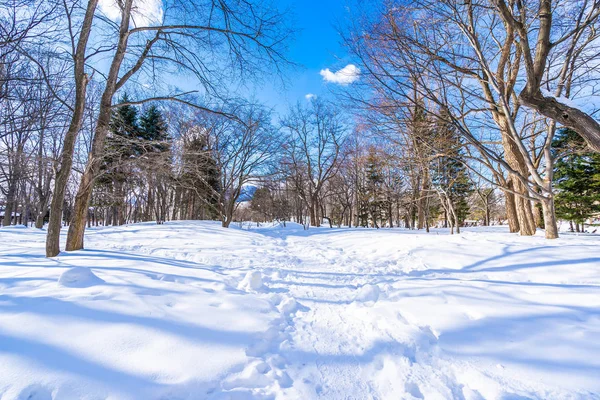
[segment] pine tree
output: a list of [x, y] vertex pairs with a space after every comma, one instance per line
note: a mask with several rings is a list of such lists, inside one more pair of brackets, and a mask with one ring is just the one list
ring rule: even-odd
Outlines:
[[384, 183], [384, 177], [382, 169], [382, 163], [374, 147], [371, 147], [367, 156], [365, 169], [366, 177], [366, 197], [368, 213], [371, 218], [372, 222], [375, 227], [379, 228], [378, 221], [386, 219], [385, 211], [387, 210]]
[[[135, 154], [135, 142], [139, 133], [138, 120], [138, 111], [136, 107], [129, 105], [119, 106], [113, 113], [110, 125], [110, 131], [105, 148], [102, 165], [100, 169], [101, 173], [97, 181], [94, 205], [103, 206], [112, 206], [112, 225], [124, 224], [124, 186], [131, 173], [131, 166], [127, 164]], [[129, 102], [129, 97], [125, 93], [119, 102], [124, 103]]]
[[147, 151], [154, 151], [163, 152], [168, 150], [170, 139], [168, 133], [168, 126], [161, 112], [156, 106], [153, 105], [147, 108], [140, 118], [140, 127], [138, 137], [140, 141], [150, 142], [150, 146], [145, 146]]
[[[105, 168], [109, 170], [117, 168], [123, 161], [128, 159], [134, 155], [134, 144], [139, 134], [138, 117], [138, 111], [136, 107], [129, 105], [125, 105], [117, 108], [113, 113], [110, 125], [110, 133], [108, 137], [104, 156], [105, 164]], [[127, 94], [124, 94], [120, 101], [122, 103], [130, 102]], [[118, 173], [114, 170], [113, 173]]]
[[432, 182], [451, 204], [451, 206], [456, 215], [458, 226], [462, 225], [468, 214], [470, 209], [468, 202], [468, 198], [473, 192], [473, 185], [467, 171], [462, 140], [460, 136], [450, 122], [447, 112], [442, 110], [441, 115], [436, 127], [434, 145], [440, 154], [432, 164]]
[[218, 210], [219, 195], [221, 188], [219, 170], [216, 162], [212, 155], [207, 135], [198, 130], [194, 130], [183, 143], [182, 169], [179, 179], [180, 183], [184, 187], [190, 198], [198, 197], [202, 199], [200, 203], [188, 208], [187, 219], [208, 218], [213, 219], [219, 217]]
[[556, 153], [557, 159], [554, 170], [554, 184], [557, 191], [555, 201], [557, 217], [580, 224], [600, 212], [600, 154], [585, 152], [585, 141], [575, 132], [566, 128], [558, 131], [553, 142], [553, 147]]
[[154, 211], [154, 218], [159, 224], [167, 220], [168, 198], [168, 190], [173, 181], [171, 152], [170, 154], [171, 142], [168, 132], [168, 126], [160, 110], [156, 106], [152, 105], [143, 112], [140, 118], [138, 133], [135, 146], [136, 156], [140, 159], [137, 164], [141, 174], [145, 174], [148, 185], [147, 219], [153, 219], [149, 213]]

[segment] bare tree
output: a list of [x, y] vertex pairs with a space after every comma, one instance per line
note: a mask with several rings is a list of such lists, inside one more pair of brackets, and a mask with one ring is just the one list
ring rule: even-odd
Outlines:
[[[368, 83], [375, 89], [375, 99], [383, 98], [385, 104], [393, 103], [398, 107], [408, 107], [419, 98], [429, 103], [428, 112], [455, 125], [471, 147], [470, 158], [487, 166], [492, 172], [490, 183], [501, 185], [505, 193], [511, 230], [527, 235], [535, 234], [535, 224], [531, 202], [540, 202], [544, 208], [544, 215], [547, 238], [557, 237], [556, 221], [553, 210], [553, 195], [551, 178], [552, 160], [549, 149], [553, 132], [552, 127], [545, 129], [545, 121], [536, 114], [523, 112], [516, 101], [515, 86], [519, 76], [521, 56], [519, 48], [515, 48], [515, 32], [503, 30], [497, 16], [483, 1], [466, 3], [418, 1], [409, 5], [388, 5], [381, 13], [378, 21], [361, 30], [370, 33], [349, 38], [349, 45], [362, 60]], [[448, 110], [445, 118], [439, 110]], [[420, 95], [413, 96], [415, 89]]]
[[[211, 146], [220, 176], [220, 196], [219, 201], [221, 218], [223, 227], [229, 227], [238, 204], [238, 200], [243, 193], [245, 186], [254, 180], [256, 182], [271, 172], [269, 167], [279, 151], [280, 142], [270, 120], [272, 115], [256, 105], [245, 105], [237, 109], [238, 121], [225, 120], [220, 126], [211, 126]], [[218, 118], [223, 120], [223, 116]]]
[[58, 164], [50, 209], [50, 214], [46, 242], [46, 257], [54, 257], [60, 253], [60, 233], [63, 216], [63, 205], [65, 198], [68, 181], [70, 176], [77, 137], [82, 127], [86, 103], [86, 92], [90, 77], [86, 72], [87, 47], [92, 28], [98, 0], [89, 0], [79, 27], [74, 12], [77, 8], [64, 3], [64, 12], [66, 17], [71, 46], [71, 55], [73, 62], [74, 100], [69, 107], [72, 114], [69, 126], [65, 134]]
[[507, 35], [517, 34], [518, 38], [515, 42], [522, 56], [526, 74], [526, 82], [519, 94], [519, 99], [524, 105], [557, 122], [578, 132], [593, 150], [600, 152], [600, 125], [591, 113], [586, 113], [565, 99], [570, 97], [575, 80], [588, 81], [592, 75], [597, 74], [597, 68], [589, 63], [597, 54], [599, 34], [597, 30], [598, 18], [600, 14], [600, 2], [587, 0], [575, 2], [568, 2], [557, 0], [535, 0], [517, 1], [493, 0], [492, 2], [503, 22]]
[[336, 173], [340, 165], [340, 149], [346, 133], [339, 110], [321, 100], [317, 99], [311, 101], [309, 105], [304, 107], [299, 104], [291, 109], [287, 117], [282, 120], [281, 124], [284, 131], [288, 133], [287, 143], [284, 150], [286, 159], [295, 188], [308, 209], [311, 225], [319, 227], [321, 210], [319, 199], [323, 196], [322, 192], [328, 182]]
[[[133, 7], [133, 0], [124, 0], [120, 7], [120, 18], [117, 42], [111, 47], [112, 61], [106, 77], [91, 151], [80, 182], [68, 235], [66, 249], [75, 250], [83, 248], [83, 241], [89, 202], [92, 192], [94, 180], [98, 172], [108, 130], [114, 94], [134, 77], [145, 71], [143, 67], [163, 65], [190, 72], [197, 77], [209, 93], [217, 94], [216, 88], [220, 78], [264, 70], [264, 66], [276, 64], [285, 60], [281, 52], [287, 33], [281, 15], [274, 9], [260, 2], [212, 1], [180, 1], [164, 2], [164, 19], [153, 25], [141, 26], [135, 24], [136, 17]], [[167, 95], [144, 100], [175, 100], [182, 101], [178, 95]]]

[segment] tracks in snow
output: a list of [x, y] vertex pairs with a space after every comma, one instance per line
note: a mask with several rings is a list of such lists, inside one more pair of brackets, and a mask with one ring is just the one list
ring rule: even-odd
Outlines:
[[303, 306], [289, 317], [288, 336], [278, 352], [286, 364], [286, 370], [293, 383], [282, 391], [284, 398], [325, 398], [330, 399], [359, 398], [456, 398], [460, 387], [453, 377], [452, 371], [446, 368], [438, 358], [437, 338], [430, 329], [413, 323], [398, 310], [392, 311], [389, 304], [385, 305], [389, 284], [404, 278], [404, 271], [418, 267], [420, 262], [406, 249], [400, 251], [393, 262], [382, 263], [358, 258], [357, 253], [340, 246], [329, 245], [315, 237], [292, 236], [267, 238], [259, 245], [267, 256], [263, 270], [270, 288], [283, 293]]

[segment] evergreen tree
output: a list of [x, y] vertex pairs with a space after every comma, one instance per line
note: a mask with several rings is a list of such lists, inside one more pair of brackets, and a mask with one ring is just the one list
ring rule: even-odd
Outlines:
[[202, 201], [190, 208], [187, 218], [193, 219], [202, 217], [214, 219], [219, 217], [218, 209], [219, 195], [221, 191], [220, 177], [216, 162], [212, 155], [207, 135], [198, 129], [194, 129], [184, 141], [183, 146], [182, 165], [183, 167], [179, 179], [181, 184], [191, 195], [200, 197]]
[[170, 139], [168, 133], [168, 126], [161, 112], [156, 106], [153, 105], [147, 108], [140, 118], [139, 129], [139, 133], [138, 137], [141, 142], [150, 142], [149, 147], [144, 145], [146, 151], [154, 151], [163, 152], [168, 150]]
[[[138, 111], [136, 107], [129, 105], [119, 106], [113, 113], [110, 125], [110, 132], [106, 144], [102, 164], [100, 169], [101, 173], [96, 182], [96, 193], [93, 205], [100, 206], [111, 206], [112, 214], [109, 220], [114, 225], [124, 223], [124, 186], [131, 175], [131, 165], [127, 165], [135, 153], [135, 142], [139, 133], [138, 118]], [[119, 102], [125, 103], [130, 100], [125, 93]]]
[[[173, 182], [171, 148], [171, 141], [168, 132], [168, 126], [160, 110], [156, 106], [152, 105], [143, 112], [140, 119], [137, 139], [135, 145], [136, 156], [138, 160], [137, 165], [141, 174], [146, 176], [148, 196], [148, 204], [146, 218], [150, 220], [155, 219], [160, 224], [167, 219], [169, 188]], [[150, 215], [151, 210], [155, 214], [153, 219]]]
[[[138, 111], [136, 107], [129, 105], [119, 106], [113, 113], [110, 125], [110, 133], [107, 139], [105, 150], [103, 169], [110, 174], [122, 174], [124, 171], [117, 171], [124, 160], [129, 159], [134, 153], [134, 143], [139, 135], [138, 116]], [[120, 101], [121, 103], [125, 103], [129, 101], [127, 94], [124, 94]], [[123, 177], [112, 176], [111, 180], [118, 179], [122, 179]]]
[[596, 214], [600, 213], [600, 154], [586, 152], [584, 141], [577, 133], [569, 129], [565, 128], [558, 131], [553, 142], [553, 146], [557, 159], [554, 170], [554, 184], [557, 191], [555, 202], [557, 217], [580, 224]]
[[441, 116], [437, 124], [435, 134], [434, 145], [437, 151], [441, 154], [432, 164], [432, 181], [446, 197], [451, 203], [457, 216], [459, 227], [463, 222], [469, 213], [470, 208], [468, 202], [468, 198], [473, 192], [474, 188], [467, 171], [467, 168], [464, 162], [464, 152], [462, 140], [460, 136], [450, 122], [446, 111], [442, 111]]
[[371, 146], [366, 161], [365, 174], [366, 172], [366, 193], [365, 191], [368, 212], [374, 226], [379, 228], [378, 221], [385, 218], [384, 211], [387, 210], [384, 186], [384, 176], [382, 170], [381, 160], [378, 156], [375, 149]]

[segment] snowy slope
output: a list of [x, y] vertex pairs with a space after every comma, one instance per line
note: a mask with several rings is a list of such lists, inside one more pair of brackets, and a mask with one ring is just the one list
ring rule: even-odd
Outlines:
[[298, 225], [224, 229], [214, 222], [174, 222], [163, 225], [143, 224], [88, 231], [85, 251], [65, 253], [54, 259], [43, 258], [44, 232], [25, 228], [0, 228], [0, 399], [17, 399], [281, 399], [519, 399], [526, 398], [581, 399], [600, 398], [600, 237], [570, 235], [551, 242], [540, 236], [526, 239], [506, 233], [504, 228], [477, 228], [452, 237], [441, 229], [428, 234], [401, 230], [327, 229], [304, 230]]

